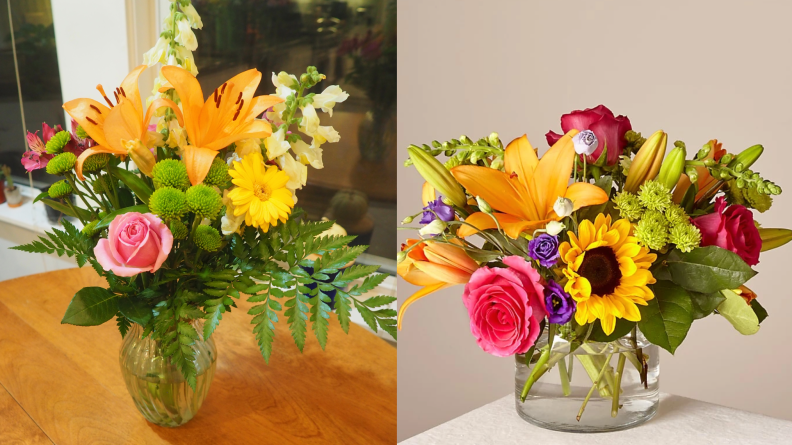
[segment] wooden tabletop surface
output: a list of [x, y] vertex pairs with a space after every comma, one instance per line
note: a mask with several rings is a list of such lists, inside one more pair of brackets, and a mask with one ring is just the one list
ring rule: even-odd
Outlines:
[[158, 444], [255, 444], [326, 443], [365, 444], [396, 443], [396, 348], [353, 323], [347, 336], [343, 332], [332, 314], [327, 350], [323, 352], [315, 338], [307, 342], [303, 354], [296, 348], [285, 324], [279, 322], [270, 365], [265, 363], [258, 350], [251, 329], [248, 302], [238, 302], [239, 309], [225, 315], [214, 335], [218, 353], [217, 370], [207, 398], [197, 415], [188, 423], [178, 428], [163, 428], [147, 422], [137, 411], [123, 381], [118, 360], [121, 337], [112, 321], [98, 327], [81, 327], [59, 324], [74, 292], [85, 286], [101, 286], [105, 282], [90, 268], [57, 271], [0, 282], [0, 443], [59, 444], [98, 443]]

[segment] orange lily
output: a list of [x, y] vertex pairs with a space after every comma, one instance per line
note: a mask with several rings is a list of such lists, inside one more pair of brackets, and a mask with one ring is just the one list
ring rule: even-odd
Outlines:
[[75, 170], [79, 179], [84, 180], [82, 169], [83, 163], [89, 156], [99, 153], [109, 153], [122, 156], [147, 152], [152, 156], [146, 147], [148, 136], [148, 124], [157, 109], [164, 106], [171, 107], [181, 125], [183, 116], [177, 105], [168, 99], [162, 98], [153, 101], [144, 113], [138, 89], [138, 78], [148, 66], [142, 64], [130, 72], [114, 92], [116, 102], [115, 106], [105, 93], [101, 85], [97, 85], [97, 89], [102, 95], [109, 107], [89, 98], [82, 98], [69, 101], [63, 105], [64, 110], [79, 124], [98, 145], [85, 150], [77, 159]]
[[483, 166], [457, 166], [450, 171], [472, 196], [481, 196], [496, 212], [491, 215], [481, 212], [471, 214], [465, 221], [468, 225], [462, 225], [456, 235], [465, 237], [480, 231], [497, 227], [492, 215], [510, 238], [517, 238], [522, 231], [543, 227], [547, 222], [561, 219], [552, 208], [559, 196], [572, 200], [574, 211], [585, 206], [601, 204], [608, 200], [608, 194], [593, 184], [578, 182], [568, 185], [575, 155], [572, 139], [578, 130], [572, 130], [557, 141], [540, 160], [525, 135], [510, 142], [505, 151], [504, 158], [505, 172]]
[[[711, 190], [720, 179], [712, 177], [708, 169], [703, 166], [697, 166], [696, 169], [698, 178], [697, 182], [698, 190], [695, 199], [697, 201]], [[688, 189], [692, 184], [688, 176], [684, 173], [678, 181], [673, 194], [673, 201], [677, 204], [681, 202]], [[722, 147], [722, 143], [717, 142], [717, 138], [709, 141], [711, 148], [710, 152], [701, 160], [713, 159], [717, 161], [727, 152]]]
[[272, 132], [270, 122], [254, 119], [272, 106], [284, 101], [281, 97], [266, 95], [253, 97], [262, 77], [261, 73], [255, 69], [245, 71], [231, 78], [215, 91], [206, 101], [199, 83], [195, 77], [188, 71], [176, 66], [164, 66], [160, 73], [172, 84], [180, 98], [184, 114], [185, 128], [191, 145], [181, 147], [182, 155], [191, 183], [195, 185], [203, 181], [218, 151], [232, 143], [244, 139], [269, 137]]
[[412, 284], [424, 287], [408, 298], [399, 309], [397, 324], [398, 329], [401, 329], [402, 318], [407, 308], [418, 300], [435, 291], [458, 284], [465, 284], [470, 280], [470, 276], [479, 268], [478, 264], [466, 254], [464, 250], [450, 244], [412, 239], [408, 239], [402, 247], [402, 251], [412, 247], [405, 258], [397, 267], [397, 273], [406, 281]]

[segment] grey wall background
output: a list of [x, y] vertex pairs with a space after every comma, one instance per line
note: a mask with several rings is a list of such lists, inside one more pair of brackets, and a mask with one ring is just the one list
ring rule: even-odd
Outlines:
[[[547, 149], [544, 135], [549, 129], [559, 131], [561, 114], [603, 103], [616, 113], [629, 115], [634, 128], [648, 135], [660, 128], [669, 133], [669, 143], [680, 138], [692, 152], [712, 138], [717, 138], [733, 153], [758, 142], [767, 149], [754, 168], [786, 189], [769, 212], [759, 218], [765, 227], [792, 226], [792, 133], [792, 28], [788, 24], [792, 2], [782, 1], [564, 1], [400, 0], [399, 4], [398, 119], [399, 162], [405, 160], [407, 144], [451, 139], [467, 133], [473, 140], [497, 130], [505, 142], [525, 133], [541, 153]], [[662, 356], [662, 391], [792, 420], [792, 359], [788, 315], [792, 309], [792, 287], [789, 282], [792, 246], [762, 254], [758, 275], [749, 284], [770, 314], [758, 334], [745, 338], [717, 315], [695, 323], [676, 356]], [[399, 341], [398, 437], [400, 441], [514, 391], [512, 359], [489, 356], [476, 346], [461, 299], [461, 285], [432, 295], [410, 307]], [[399, 217], [419, 211], [422, 180], [413, 168], [399, 168]], [[398, 292], [400, 303], [417, 289], [400, 279]], [[411, 234], [400, 231], [400, 240]]]

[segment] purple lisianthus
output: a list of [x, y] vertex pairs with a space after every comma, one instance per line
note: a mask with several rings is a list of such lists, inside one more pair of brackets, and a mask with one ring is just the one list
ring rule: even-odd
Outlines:
[[421, 224], [428, 224], [436, 219], [435, 213], [439, 219], [445, 222], [454, 221], [454, 211], [450, 206], [442, 202], [442, 195], [435, 200], [429, 202], [427, 206], [423, 208], [424, 212], [420, 221]]
[[533, 259], [537, 260], [542, 267], [549, 267], [555, 265], [559, 256], [558, 247], [559, 249], [559, 240], [557, 236], [544, 233], [542, 233], [530, 241], [528, 246], [529, 250], [529, 256]]
[[548, 284], [544, 287], [544, 292], [546, 308], [548, 316], [548, 322], [556, 324], [564, 324], [570, 321], [575, 311], [576, 304], [569, 294], [564, 291], [563, 287], [554, 281], [550, 280]]

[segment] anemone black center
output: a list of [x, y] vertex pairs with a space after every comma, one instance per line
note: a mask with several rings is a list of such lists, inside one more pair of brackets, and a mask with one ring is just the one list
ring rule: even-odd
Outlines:
[[622, 276], [616, 255], [610, 247], [602, 246], [586, 252], [582, 263], [578, 271], [580, 275], [588, 279], [592, 288], [592, 294], [603, 295], [612, 293], [618, 285]]

